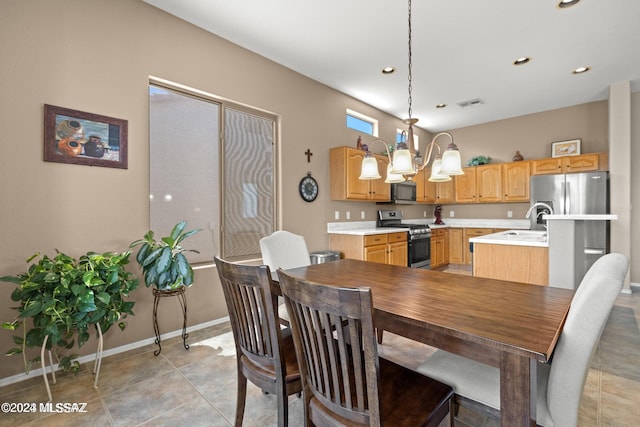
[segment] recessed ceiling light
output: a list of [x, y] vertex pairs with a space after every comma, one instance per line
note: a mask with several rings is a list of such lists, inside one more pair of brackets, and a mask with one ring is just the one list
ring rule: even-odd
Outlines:
[[394, 72], [395, 72], [395, 67], [386, 67], [382, 69], [382, 73], [385, 74], [390, 74]]
[[580, 0], [562, 0], [558, 3], [558, 7], [561, 8], [568, 8], [577, 4]]
[[445, 108], [447, 105], [443, 103], [440, 103], [436, 105], [436, 108], [440, 109], [441, 108]]
[[590, 70], [590, 67], [580, 67], [575, 69], [571, 72], [574, 74], [581, 74], [586, 72]]
[[527, 63], [530, 62], [531, 58], [527, 57], [519, 57], [521, 58], [517, 58], [513, 63], [513, 65], [522, 65]]

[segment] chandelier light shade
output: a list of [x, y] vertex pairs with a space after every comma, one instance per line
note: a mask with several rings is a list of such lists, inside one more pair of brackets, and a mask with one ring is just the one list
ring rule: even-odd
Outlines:
[[[408, 1], [408, 117], [403, 122], [408, 125], [406, 136], [406, 142], [399, 142], [391, 157], [388, 144], [378, 138], [368, 145], [378, 142], [384, 143], [389, 164], [385, 181], [389, 183], [402, 181], [407, 179], [411, 180], [418, 171], [422, 170], [429, 164], [434, 146], [439, 151], [435, 159], [429, 181], [434, 182], [451, 181], [451, 175], [463, 175], [459, 150], [453, 141], [453, 136], [447, 132], [441, 132], [435, 135], [427, 148], [427, 156], [423, 159], [414, 140], [413, 125], [417, 123], [418, 119], [412, 117], [412, 27], [411, 0]], [[367, 154], [363, 160], [360, 179], [365, 180], [380, 179], [377, 161], [366, 148]], [[439, 155], [441, 151], [440, 146], [436, 144], [436, 140], [443, 135], [450, 137], [450, 142], [441, 159]]]
[[447, 149], [443, 155], [442, 160], [442, 164], [441, 173], [449, 175], [463, 175], [464, 173], [461, 167], [461, 160], [459, 151], [456, 145], [454, 144], [452, 139], [451, 143], [448, 145]]
[[400, 149], [396, 149], [393, 154], [393, 159], [391, 163], [391, 172], [395, 174], [415, 174], [416, 172], [413, 165], [413, 161], [411, 153], [408, 148], [402, 148]]
[[359, 178], [361, 180], [369, 180], [380, 179], [381, 177], [378, 170], [378, 165], [376, 157], [372, 157], [368, 150], [364, 158], [362, 164], [361, 170], [361, 174]]
[[401, 174], [397, 174], [392, 172], [392, 163], [389, 163], [387, 167], [387, 173], [385, 181], [385, 183], [396, 183], [405, 181], [405, 177]]
[[430, 178], [428, 180], [431, 182], [442, 182], [451, 181], [452, 178], [448, 175], [441, 173], [442, 165], [442, 159], [438, 156], [437, 156], [432, 166]]

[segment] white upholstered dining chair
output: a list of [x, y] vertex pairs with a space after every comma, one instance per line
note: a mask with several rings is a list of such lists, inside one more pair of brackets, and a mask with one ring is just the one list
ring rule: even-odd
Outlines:
[[[307, 266], [311, 264], [310, 255], [304, 237], [284, 230], [279, 230], [259, 240], [264, 265], [268, 265], [271, 271], [275, 272], [280, 268], [284, 270], [294, 268]], [[279, 297], [278, 316], [283, 320], [285, 324], [288, 323], [289, 318], [283, 298]]]
[[[577, 425], [579, 408], [584, 386], [593, 354], [616, 299], [622, 288], [628, 267], [628, 260], [626, 256], [617, 253], [606, 255], [598, 259], [587, 272], [573, 298], [565, 324], [558, 341], [550, 364], [537, 363], [537, 424], [546, 427], [573, 427]], [[500, 374], [498, 369], [439, 349], [417, 369], [421, 373], [451, 385], [454, 389], [457, 403], [469, 403], [472, 408], [487, 407], [495, 409], [484, 412], [496, 415], [500, 408]]]

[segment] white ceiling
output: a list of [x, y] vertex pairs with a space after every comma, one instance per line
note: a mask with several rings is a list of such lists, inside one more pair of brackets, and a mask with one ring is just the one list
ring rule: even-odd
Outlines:
[[[572, 8], [558, 9], [556, 0], [415, 0], [412, 5], [413, 49], [413, 117], [420, 119], [418, 126], [433, 132], [605, 99], [610, 85], [620, 81], [632, 81], [632, 92], [640, 91], [640, 0], [583, 0]], [[144, 1], [274, 61], [400, 118], [408, 117], [408, 5], [406, 1], [389, 0], [145, 0]], [[463, 108], [456, 104], [479, 97], [484, 104]], [[531, 63], [516, 67], [511, 63], [520, 56], [532, 57]], [[574, 76], [570, 71], [581, 66], [592, 67], [590, 72]], [[389, 65], [398, 68], [393, 75], [382, 75], [381, 69]], [[447, 103], [447, 108], [435, 109], [437, 103]]]

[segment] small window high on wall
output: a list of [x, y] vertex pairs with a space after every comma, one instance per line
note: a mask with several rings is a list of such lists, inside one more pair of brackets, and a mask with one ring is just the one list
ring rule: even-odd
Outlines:
[[203, 229], [185, 241], [185, 248], [199, 250], [186, 254], [193, 263], [211, 262], [215, 255], [237, 260], [260, 257], [259, 239], [273, 232], [275, 215], [274, 186], [274, 153], [275, 117], [203, 95], [199, 92], [157, 84], [149, 84], [150, 131], [150, 225], [158, 237], [166, 236], [177, 222], [187, 220], [187, 229]]
[[353, 110], [347, 109], [346, 112], [346, 125], [347, 127], [372, 136], [377, 137], [378, 135], [378, 122], [377, 120], [357, 112]]

